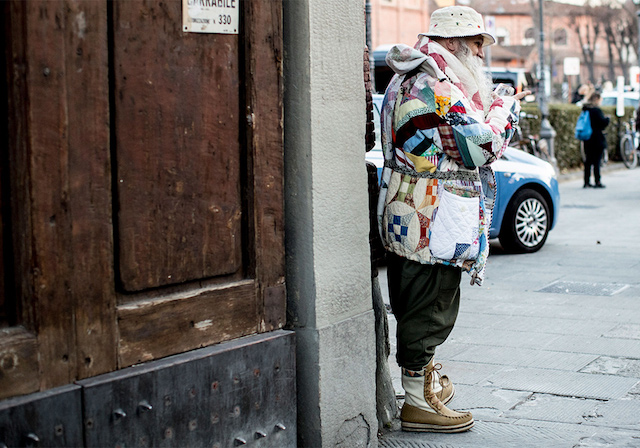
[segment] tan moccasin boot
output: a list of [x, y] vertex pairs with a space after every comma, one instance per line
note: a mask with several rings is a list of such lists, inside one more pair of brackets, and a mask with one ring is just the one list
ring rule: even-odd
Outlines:
[[[402, 429], [406, 431], [433, 432], [462, 432], [471, 428], [475, 424], [471, 412], [459, 412], [448, 409], [441, 400], [438, 395], [449, 401], [453, 396], [454, 390], [453, 385], [447, 377], [442, 377], [439, 381], [435, 381], [436, 373], [439, 377], [438, 370], [442, 367], [438, 363], [435, 367], [432, 362], [421, 371], [413, 371], [403, 368], [402, 383], [405, 393], [405, 402], [401, 411]], [[438, 385], [441, 389], [436, 392]]]
[[436, 369], [432, 378], [432, 388], [435, 393], [437, 397], [442, 403], [446, 405], [453, 399], [455, 392], [455, 388], [453, 384], [450, 380], [447, 375], [440, 375]]

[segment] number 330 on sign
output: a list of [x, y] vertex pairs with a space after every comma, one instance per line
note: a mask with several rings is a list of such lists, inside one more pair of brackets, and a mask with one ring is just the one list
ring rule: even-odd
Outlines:
[[182, 22], [184, 32], [225, 34], [238, 34], [239, 22], [239, 4], [240, 0], [182, 0], [182, 9], [183, 13]]

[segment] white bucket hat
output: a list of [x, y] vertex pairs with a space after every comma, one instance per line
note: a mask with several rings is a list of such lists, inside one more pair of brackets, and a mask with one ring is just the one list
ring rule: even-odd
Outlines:
[[428, 33], [421, 33], [419, 36], [452, 38], [453, 37], [469, 37], [481, 35], [484, 39], [483, 46], [491, 45], [495, 43], [495, 39], [490, 33], [486, 32], [482, 16], [472, 8], [464, 6], [451, 6], [438, 9], [432, 13], [430, 21], [430, 27]]

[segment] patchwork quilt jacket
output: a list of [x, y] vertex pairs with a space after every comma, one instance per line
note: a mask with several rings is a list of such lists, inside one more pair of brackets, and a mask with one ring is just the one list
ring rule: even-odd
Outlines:
[[513, 125], [518, 123], [520, 104], [511, 97], [494, 97], [492, 105], [485, 112], [476, 82], [468, 69], [453, 55], [437, 43], [422, 35], [414, 48], [403, 45], [394, 46], [387, 55], [387, 63], [396, 72], [387, 89], [381, 111], [382, 143], [385, 159], [378, 205], [378, 218], [382, 239], [387, 250], [417, 262], [429, 264], [440, 263], [458, 266], [470, 273], [473, 283], [481, 285], [488, 251], [488, 235], [495, 196], [495, 178], [489, 165], [501, 156], [514, 132]]

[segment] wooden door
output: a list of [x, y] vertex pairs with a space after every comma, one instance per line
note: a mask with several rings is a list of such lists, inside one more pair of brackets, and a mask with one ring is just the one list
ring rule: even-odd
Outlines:
[[0, 319], [0, 398], [42, 390], [142, 362], [247, 335], [282, 328], [285, 313], [282, 190], [282, 38], [280, 2], [239, 1], [241, 24], [238, 35], [183, 33], [181, 1], [133, 0], [16, 0], [3, 3], [4, 83], [6, 128], [0, 166], [0, 202], [4, 277], [0, 276]]

